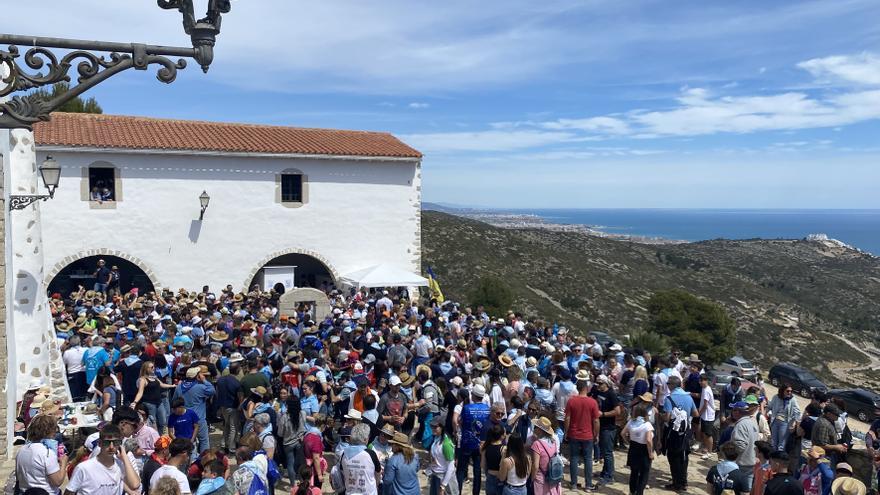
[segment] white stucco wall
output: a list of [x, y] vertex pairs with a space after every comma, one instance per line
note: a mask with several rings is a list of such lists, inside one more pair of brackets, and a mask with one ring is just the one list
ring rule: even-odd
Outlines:
[[[335, 159], [208, 156], [88, 152], [38, 148], [38, 164], [50, 153], [62, 167], [62, 179], [54, 199], [42, 204], [46, 276], [79, 255], [95, 254], [95, 250], [106, 249], [137, 258], [161, 287], [197, 289], [208, 283], [213, 289], [230, 284], [241, 289], [254, 271], [273, 254], [288, 252], [315, 252], [339, 275], [379, 263], [391, 263], [417, 273], [420, 269], [420, 166], [415, 161], [376, 161]], [[81, 197], [82, 169], [96, 162], [109, 162], [116, 167], [122, 182], [122, 199], [114, 209], [93, 209]], [[308, 203], [298, 208], [288, 208], [275, 202], [276, 175], [289, 168], [296, 168], [308, 176]], [[203, 222], [199, 222], [199, 196], [204, 189], [212, 197]]]

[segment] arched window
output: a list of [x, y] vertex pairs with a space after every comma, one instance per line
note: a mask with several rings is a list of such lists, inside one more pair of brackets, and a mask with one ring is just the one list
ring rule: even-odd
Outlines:
[[111, 163], [103, 161], [97, 161], [82, 169], [81, 194], [81, 200], [90, 202], [90, 208], [115, 208], [117, 203], [122, 201], [122, 183], [120, 175], [120, 169]]
[[289, 168], [276, 175], [276, 183], [275, 202], [280, 204], [285, 207], [296, 208], [300, 207], [308, 203], [309, 194], [308, 181], [307, 175], [300, 170], [292, 168]]

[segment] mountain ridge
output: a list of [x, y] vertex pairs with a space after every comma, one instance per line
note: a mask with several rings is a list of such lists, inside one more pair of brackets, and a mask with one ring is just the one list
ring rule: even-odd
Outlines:
[[422, 211], [423, 264], [432, 266], [448, 298], [462, 300], [483, 274], [506, 280], [515, 296], [514, 310], [566, 324], [577, 331], [602, 330], [620, 337], [643, 327], [647, 320], [646, 300], [657, 290], [679, 288], [722, 304], [738, 323], [737, 350], [766, 369], [777, 361], [796, 360], [832, 383], [880, 388], [880, 362], [874, 363], [880, 351], [872, 342], [880, 323], [880, 258], [822, 240], [713, 240], [674, 244], [650, 244], [593, 236], [584, 233], [533, 228], [502, 228], [446, 213]]

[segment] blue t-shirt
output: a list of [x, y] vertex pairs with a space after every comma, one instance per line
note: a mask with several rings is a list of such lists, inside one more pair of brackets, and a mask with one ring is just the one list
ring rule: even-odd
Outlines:
[[86, 373], [86, 381], [90, 384], [95, 378], [99, 369], [110, 359], [110, 357], [106, 350], [102, 347], [95, 351], [95, 347], [90, 347], [83, 355], [82, 365], [84, 365]]
[[198, 416], [192, 409], [186, 409], [183, 415], [171, 414], [168, 419], [168, 426], [174, 429], [174, 436], [178, 438], [184, 438], [191, 439], [196, 425], [200, 421]]
[[663, 410], [664, 413], [671, 413], [673, 409], [673, 404], [683, 410], [690, 418], [693, 414], [693, 412], [696, 408], [692, 396], [681, 388], [680, 387], [676, 389], [669, 395], [664, 403]]
[[461, 415], [461, 449], [465, 451], [473, 451], [479, 449], [480, 442], [486, 439], [486, 434], [490, 425], [490, 410], [489, 406], [481, 402], [464, 405]]

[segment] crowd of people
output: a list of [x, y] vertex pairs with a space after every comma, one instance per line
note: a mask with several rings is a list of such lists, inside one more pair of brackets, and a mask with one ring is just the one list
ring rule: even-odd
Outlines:
[[[590, 492], [625, 480], [613, 453], [626, 448], [629, 494], [642, 495], [648, 486], [655, 456], [667, 456], [671, 482], [661, 488], [682, 492], [698, 487], [713, 494], [820, 495], [864, 495], [866, 486], [854, 477], [845, 457], [852, 441], [843, 412], [818, 393], [802, 413], [787, 386], [768, 399], [761, 383], [745, 390], [737, 378], [716, 399], [699, 356], [673, 352], [658, 355], [616, 344], [602, 345], [590, 336], [574, 335], [566, 328], [517, 314], [487, 315], [482, 308], [409, 297], [404, 289], [329, 290], [330, 314], [317, 316], [314, 307], [303, 303], [294, 314], [279, 313], [276, 291], [236, 292], [229, 286], [221, 290], [116, 293], [81, 289], [66, 296], [53, 294], [50, 302], [73, 399], [102, 420], [94, 430], [70, 437], [58, 433], [64, 409], [36, 382], [20, 403], [18, 431], [25, 443], [16, 456], [16, 493], [74, 495], [263, 494], [287, 484], [294, 495], [315, 495], [329, 491], [351, 495], [415, 495], [421, 493], [420, 477], [427, 476], [429, 495], [560, 495], [563, 487]], [[715, 459], [720, 461], [702, 479], [688, 479], [690, 458]]]

